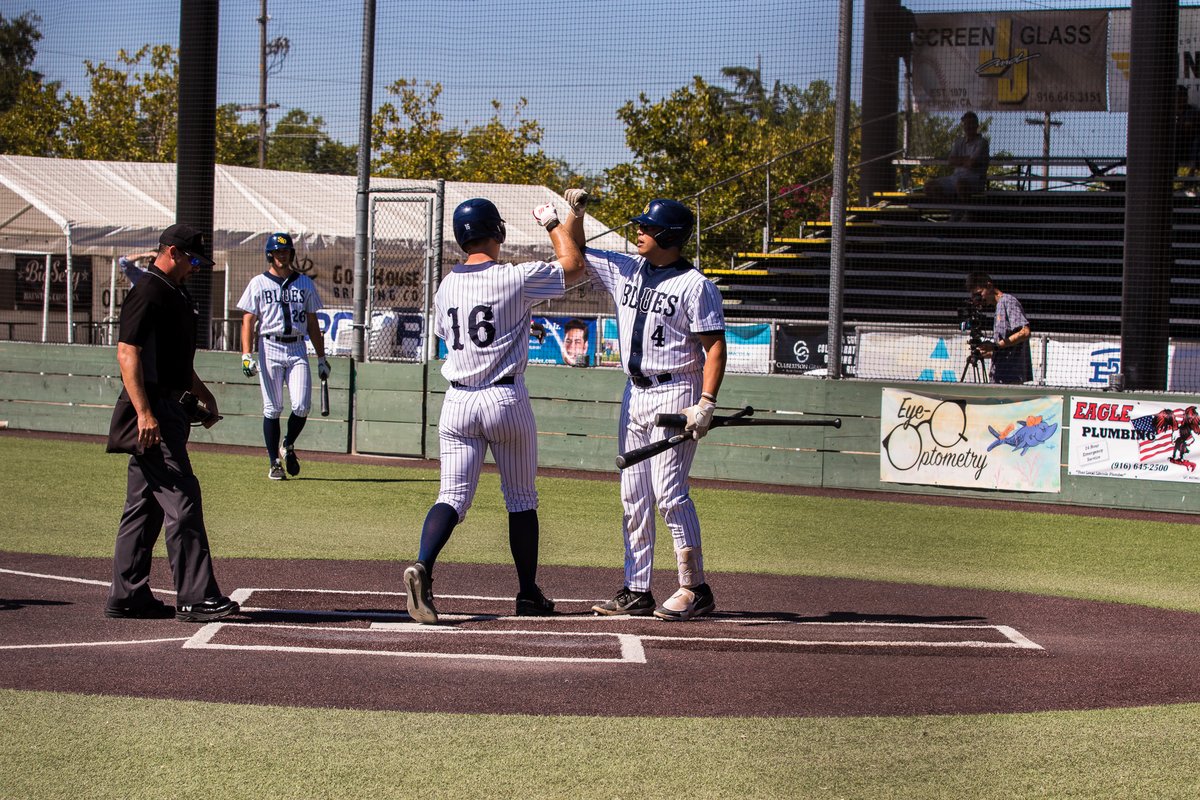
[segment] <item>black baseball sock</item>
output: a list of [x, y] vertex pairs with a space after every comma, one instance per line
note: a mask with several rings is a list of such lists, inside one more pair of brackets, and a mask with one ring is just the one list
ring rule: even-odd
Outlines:
[[281, 428], [279, 419], [264, 417], [263, 424], [264, 436], [269, 459], [272, 463], [279, 459], [280, 432]]
[[536, 576], [538, 560], [539, 532], [538, 518], [536, 508], [527, 511], [509, 513], [509, 543], [517, 573], [521, 593], [533, 592], [536, 588]]
[[286, 436], [284, 441], [290, 445], [294, 446], [307, 421], [307, 417], [292, 413], [288, 419]]
[[433, 567], [437, 557], [448, 541], [454, 528], [459, 521], [458, 513], [453, 507], [445, 503], [436, 503], [427, 514], [422, 530], [418, 557], [418, 561], [425, 566], [427, 574], [432, 575]]

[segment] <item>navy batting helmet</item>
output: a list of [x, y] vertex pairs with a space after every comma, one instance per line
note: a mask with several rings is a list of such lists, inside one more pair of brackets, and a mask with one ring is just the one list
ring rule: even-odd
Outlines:
[[265, 256], [268, 261], [272, 260], [272, 255], [275, 251], [284, 250], [295, 250], [292, 239], [288, 233], [284, 232], [277, 232], [269, 235], [265, 245]]
[[501, 244], [505, 241], [506, 233], [504, 221], [495, 205], [491, 201], [481, 198], [475, 198], [463, 202], [454, 210], [453, 223], [454, 234], [459, 246], [464, 248], [472, 241], [491, 237]]
[[695, 219], [693, 212], [686, 206], [678, 201], [659, 198], [649, 202], [641, 215], [632, 218], [631, 221], [641, 226], [655, 226], [662, 229], [651, 237], [663, 248], [682, 247], [690, 237], [694, 229]]

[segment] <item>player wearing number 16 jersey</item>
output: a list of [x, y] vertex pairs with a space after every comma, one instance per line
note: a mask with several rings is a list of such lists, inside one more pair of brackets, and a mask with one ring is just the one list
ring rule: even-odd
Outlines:
[[537, 462], [536, 426], [524, 380], [533, 304], [564, 295], [566, 279], [583, 274], [583, 254], [560, 223], [552, 203], [534, 209], [534, 217], [549, 233], [556, 254], [556, 262], [499, 263], [500, 248], [506, 237], [505, 224], [493, 202], [479, 198], [460, 203], [453, 215], [454, 236], [468, 257], [444, 276], [434, 299], [434, 332], [446, 343], [447, 357], [441, 373], [450, 382], [439, 419], [441, 477], [439, 494], [423, 525], [417, 562], [404, 571], [408, 613], [416, 622], [437, 623], [432, 591], [432, 575], [436, 558], [472, 503], [486, 452], [489, 446], [498, 467], [509, 521], [509, 541], [519, 581], [516, 615], [550, 615], [554, 607], [535, 584], [539, 536], [535, 481]]
[[[694, 439], [621, 472], [626, 583], [613, 600], [592, 607], [598, 615], [653, 615], [664, 620], [681, 621], [712, 612], [716, 602], [705, 578], [698, 517], [689, 493], [688, 477], [699, 439], [707, 433], [726, 366], [725, 328], [720, 291], [680, 254], [696, 222], [690, 209], [675, 200], [654, 199], [637, 218], [637, 255], [586, 248], [587, 273], [606, 288], [615, 300], [622, 365], [630, 377], [623, 394], [618, 436], [620, 452], [625, 453], [664, 437], [654, 425], [658, 413], [685, 414]], [[656, 506], [672, 535], [678, 568], [679, 589], [658, 608], [651, 592]], [[584, 242], [582, 219], [588, 196], [585, 190], [571, 189], [565, 195], [572, 208], [566, 224], [577, 244]]]

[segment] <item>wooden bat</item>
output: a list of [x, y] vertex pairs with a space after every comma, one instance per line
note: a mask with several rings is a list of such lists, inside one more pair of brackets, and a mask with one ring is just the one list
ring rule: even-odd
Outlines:
[[[634, 465], [665, 451], [693, 438], [692, 431], [686, 431], [650, 444], [616, 457], [616, 466], [621, 469]], [[732, 415], [714, 418], [710, 428], [729, 424], [733, 420], [751, 416], [754, 412], [753, 407], [747, 406]], [[679, 427], [686, 423], [682, 415], [665, 415], [669, 416], [677, 416], [684, 421]]]
[[[841, 428], [841, 418], [819, 420], [813, 419], [768, 419], [734, 416], [715, 416], [711, 427], [729, 426], [733, 427], [750, 426], [816, 426]], [[686, 417], [682, 414], [657, 414], [655, 423], [657, 427], [680, 428], [686, 426]]]
[[330, 415], [330, 403], [328, 383], [327, 380], [321, 380], [321, 387], [320, 410], [321, 416], [326, 417]]

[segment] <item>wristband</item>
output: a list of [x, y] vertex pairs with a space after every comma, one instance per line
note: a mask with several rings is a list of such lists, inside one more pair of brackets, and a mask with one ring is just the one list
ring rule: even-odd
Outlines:
[[714, 403], [716, 402], [716, 398], [713, 394], [706, 392], [702, 392], [701, 397], [709, 400]]

